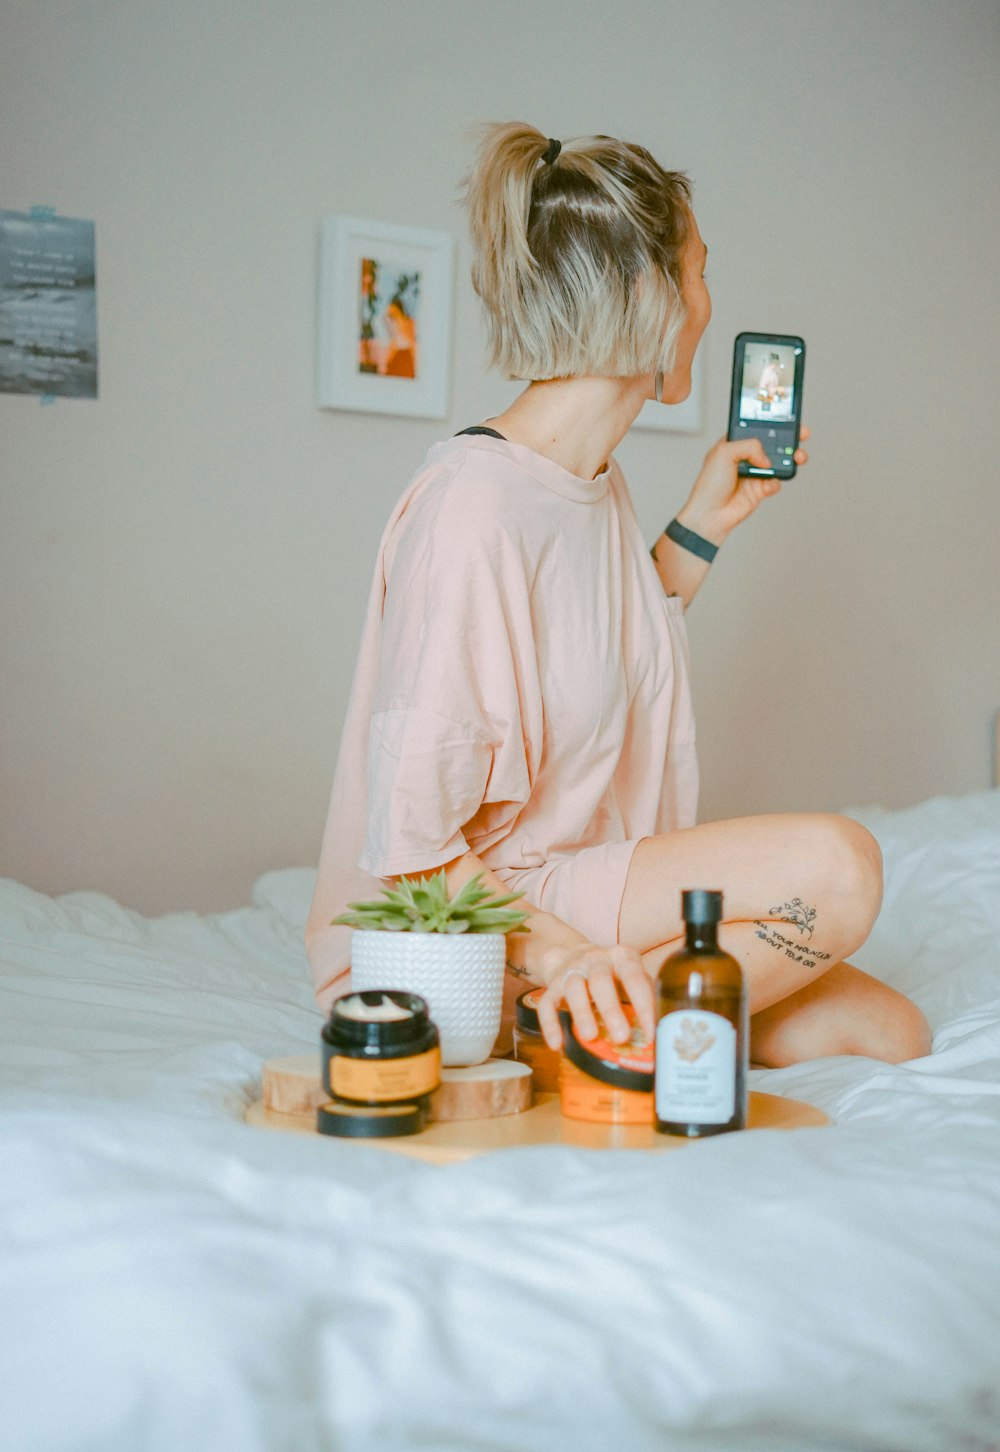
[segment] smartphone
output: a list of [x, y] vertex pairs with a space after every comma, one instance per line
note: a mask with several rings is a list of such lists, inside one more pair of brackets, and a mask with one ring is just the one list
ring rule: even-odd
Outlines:
[[761, 441], [773, 467], [766, 470], [741, 461], [737, 470], [741, 476], [792, 478], [796, 473], [794, 454], [799, 442], [806, 345], [801, 337], [775, 334], [743, 332], [735, 339], [728, 436], [731, 441], [756, 435]]

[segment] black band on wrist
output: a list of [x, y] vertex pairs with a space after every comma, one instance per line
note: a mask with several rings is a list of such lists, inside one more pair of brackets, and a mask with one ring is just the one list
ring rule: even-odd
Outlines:
[[680, 524], [678, 520], [674, 517], [666, 527], [664, 532], [667, 537], [683, 548], [709, 563], [713, 561], [718, 551], [718, 546], [713, 544], [700, 535]]

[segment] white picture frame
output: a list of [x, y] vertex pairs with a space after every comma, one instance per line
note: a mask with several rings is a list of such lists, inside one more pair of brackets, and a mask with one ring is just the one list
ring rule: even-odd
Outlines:
[[647, 400], [633, 423], [631, 428], [697, 434], [703, 431], [703, 411], [705, 368], [704, 344], [696, 352], [691, 371], [692, 386], [689, 397], [680, 404], [657, 404], [654, 400]]
[[322, 220], [320, 241], [317, 394], [319, 407], [365, 412], [444, 419], [449, 413], [454, 242], [450, 233], [403, 226], [337, 214]]

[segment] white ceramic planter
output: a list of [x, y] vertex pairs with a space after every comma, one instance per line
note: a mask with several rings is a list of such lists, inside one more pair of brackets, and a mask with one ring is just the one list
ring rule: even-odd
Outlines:
[[503, 933], [471, 933], [453, 934], [353, 929], [351, 979], [353, 990], [402, 990], [419, 994], [428, 1001], [430, 1016], [439, 1029], [443, 1066], [459, 1066], [480, 1063], [488, 1059], [500, 1030], [507, 942]]

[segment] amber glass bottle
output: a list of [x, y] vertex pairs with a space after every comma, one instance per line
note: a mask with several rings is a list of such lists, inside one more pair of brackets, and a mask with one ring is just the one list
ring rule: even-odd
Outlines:
[[691, 890], [682, 892], [682, 911], [686, 929], [685, 947], [664, 959], [657, 981], [657, 1024], [654, 1095], [656, 1128], [658, 1132], [694, 1138], [743, 1129], [746, 1125], [749, 1033], [748, 1000], [740, 963], [717, 946], [717, 925], [723, 916], [721, 891]]

